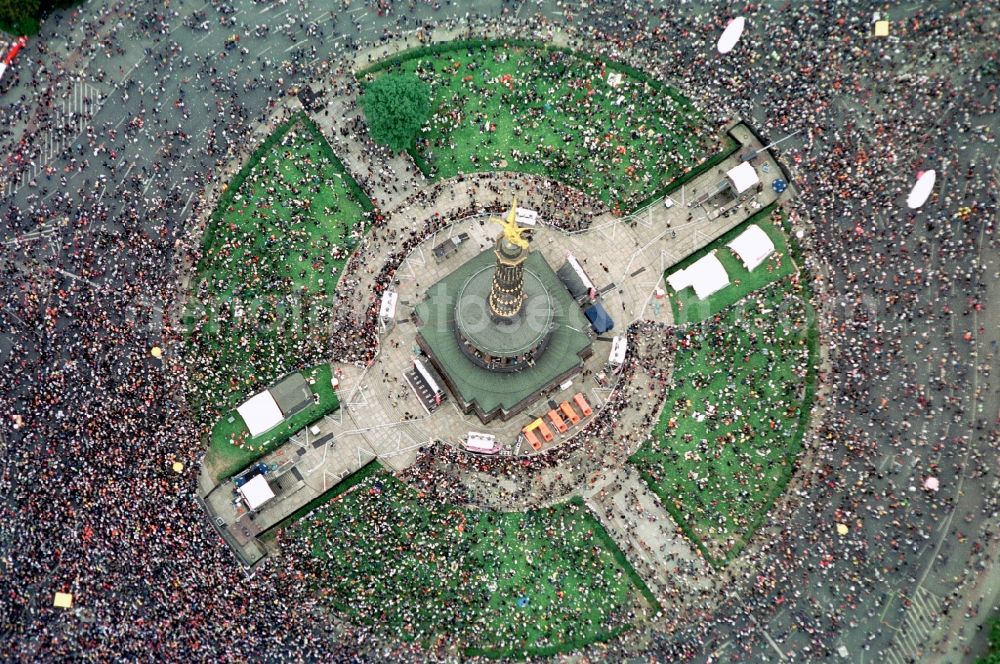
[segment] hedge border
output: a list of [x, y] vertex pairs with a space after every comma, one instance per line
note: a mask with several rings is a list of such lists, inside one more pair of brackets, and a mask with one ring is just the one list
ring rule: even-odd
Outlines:
[[[478, 38], [450, 41], [410, 48], [367, 66], [355, 72], [355, 79], [364, 87], [365, 80], [375, 74], [412, 60], [459, 50], [505, 47], [522, 48], [533, 48], [547, 52], [559, 52], [595, 62], [625, 74], [668, 95], [679, 103], [688, 105], [701, 115], [703, 115], [693, 102], [671, 86], [628, 64], [600, 54], [594, 54], [537, 40], [516, 38]], [[713, 168], [739, 150], [740, 144], [727, 131], [724, 135], [728, 145], [721, 151], [707, 158], [667, 184], [657, 188], [646, 197], [626, 210], [622, 210], [622, 216], [626, 216], [646, 206]], [[437, 178], [433, 168], [418, 153], [413, 145], [406, 150], [422, 173], [429, 179]]]
[[606, 643], [615, 639], [634, 628], [634, 625], [626, 624], [612, 630], [601, 633], [595, 638], [579, 640], [578, 639], [568, 640], [556, 645], [518, 648], [514, 647], [500, 648], [477, 647], [471, 646], [464, 649], [464, 654], [469, 657], [477, 656], [492, 659], [526, 659], [530, 657], [547, 657], [579, 651], [589, 646], [600, 643]]
[[[480, 656], [493, 659], [504, 658], [525, 658], [531, 656], [549, 656], [576, 651], [597, 643], [606, 643], [633, 629], [634, 624], [626, 624], [617, 628], [603, 632], [592, 638], [567, 640], [550, 646], [494, 648], [490, 647], [469, 646], [462, 649], [466, 656]], [[260, 533], [258, 537], [266, 537], [303, 519], [311, 512], [337, 497], [345, 494], [365, 480], [386, 469], [374, 457], [359, 469], [285, 518]], [[581, 497], [575, 496], [561, 505], [571, 505], [583, 510], [593, 522], [595, 535], [608, 550], [632, 583], [657, 614], [662, 610], [660, 603], [597, 518], [588, 508]], [[349, 607], [334, 601], [331, 606], [342, 613], [348, 612]]]
[[559, 52], [606, 65], [652, 86], [674, 98], [677, 102], [695, 107], [692, 102], [672, 87], [653, 77], [649, 74], [628, 64], [601, 54], [595, 54], [538, 40], [518, 38], [477, 38], [473, 39], [461, 39], [410, 48], [374, 63], [356, 72], [355, 77], [362, 84], [365, 78], [399, 64], [430, 55], [438, 55], [457, 50], [467, 50], [471, 48], [493, 48], [498, 47], [531, 48], [549, 52]]
[[308, 130], [321, 145], [321, 149], [331, 161], [337, 170], [345, 176], [346, 185], [350, 192], [365, 212], [371, 212], [376, 208], [367, 193], [363, 190], [347, 167], [336, 154], [326, 138], [314, 120], [303, 112], [302, 119]]
[[[616, 561], [620, 565], [627, 575], [650, 605], [654, 613], [662, 611], [662, 607], [653, 593], [634, 567], [627, 559], [624, 553], [612, 538], [596, 515], [588, 509], [597, 527], [595, 531], [598, 537], [611, 552]], [[587, 509], [585, 502], [580, 496], [574, 496], [566, 503], [576, 505], [582, 509]]]
[[201, 246], [203, 253], [196, 267], [196, 274], [200, 273], [208, 256], [203, 252], [207, 247], [207, 241], [213, 238], [224, 213], [252, 171], [260, 162], [264, 155], [280, 142], [291, 129], [301, 122], [309, 133], [319, 142], [321, 149], [331, 161], [335, 169], [345, 177], [348, 189], [365, 212], [372, 212], [374, 205], [367, 194], [359, 185], [349, 170], [334, 152], [328, 141], [316, 124], [304, 111], [300, 111], [280, 125], [257, 146], [241, 168], [226, 186], [225, 190], [219, 198], [204, 231]]
[[651, 204], [660, 198], [672, 193], [695, 178], [699, 177], [732, 156], [741, 149], [741, 145], [728, 131], [723, 134], [726, 145], [722, 151], [716, 153], [695, 166], [689, 171], [679, 176], [669, 183], [657, 189], [646, 198], [636, 204], [634, 208], [625, 214], [631, 214]]
[[[316, 123], [303, 111], [299, 111], [279, 126], [256, 147], [240, 169], [227, 184], [216, 203], [203, 232], [199, 248], [201, 255], [195, 267], [194, 276], [200, 275], [209, 256], [207, 251], [223, 219], [226, 209], [233, 203], [234, 198], [252, 171], [272, 148], [281, 141], [290, 130], [300, 123], [307, 132], [319, 143], [320, 149], [331, 162], [335, 171], [342, 175], [349, 193], [361, 207], [365, 215], [370, 215], [375, 209], [374, 203], [357, 182], [348, 168], [340, 159]], [[216, 409], [213, 418], [221, 417], [231, 407], [226, 403], [226, 408], [220, 410], [217, 405], [212, 407]], [[189, 303], [196, 289], [192, 280], [192, 287], [188, 290], [185, 308]], [[369, 229], [372, 219], [363, 217], [361, 222], [365, 232]], [[194, 409], [199, 412], [202, 405]]]
[[[707, 244], [687, 255], [663, 272], [663, 277], [666, 281], [668, 271], [675, 272], [686, 268], [715, 249], [723, 247], [742, 232], [749, 225], [755, 223], [759, 219], [769, 219], [770, 215], [779, 207], [778, 201], [773, 202], [730, 229]], [[676, 323], [680, 318], [680, 312], [674, 298], [670, 297], [671, 312], [676, 325], [682, 325], [697, 324], [706, 320], [692, 322]], [[790, 244], [787, 238], [783, 223], [775, 223], [786, 236], [786, 244]], [[801, 264], [793, 257], [791, 259], [795, 265], [801, 268]], [[732, 304], [740, 302], [742, 298]], [[729, 307], [724, 307], [720, 312]]]
[[[727, 564], [739, 556], [760, 530], [766, 517], [771, 513], [777, 500], [782, 496], [795, 473], [797, 463], [804, 449], [803, 442], [811, 420], [815, 399], [819, 359], [818, 326], [808, 287], [803, 287], [807, 296], [802, 298], [806, 312], [806, 318], [810, 323], [806, 333], [806, 343], [808, 351], [808, 368], [803, 390], [802, 407], [799, 413], [797, 429], [789, 449], [796, 452], [788, 452], [783, 456], [787, 462], [785, 471], [775, 484], [773, 490], [769, 493], [764, 507], [752, 522], [746, 536], [741, 537], [737, 543], [726, 552], [722, 564]], [[804, 267], [799, 267], [804, 273]]]
[[345, 494], [363, 481], [380, 471], [383, 467], [376, 458], [372, 458], [358, 469], [344, 478], [324, 492], [276, 523], [259, 533], [258, 537], [264, 537], [278, 530], [282, 530], [301, 520], [311, 512], [338, 497]]
[[[749, 224], [755, 223], [756, 219], [768, 217], [779, 205], [777, 201], [775, 201], [755, 213], [739, 224], [730, 229], [708, 244], [698, 249], [687, 255], [669, 268], [668, 270], [684, 269], [700, 258], [709, 253], [710, 248], [718, 248], [711, 246], [717, 243], [725, 245], [719, 240], [730, 239], [736, 236]], [[781, 223], [781, 229], [784, 233], [784, 227]]]
[[717, 561], [708, 551], [702, 540], [693, 531], [691, 527], [673, 504], [671, 497], [663, 495], [660, 491], [656, 489], [657, 482], [650, 474], [637, 464], [632, 461], [628, 461], [633, 464], [637, 471], [653, 492], [660, 500], [664, 508], [670, 515], [678, 527], [689, 541], [694, 544], [706, 561], [714, 568], [721, 569]]
[[287, 133], [301, 118], [305, 114], [299, 113], [280, 125], [257, 146], [237, 173], [226, 185], [225, 189], [220, 196], [211, 214], [203, 232], [201, 246], [202, 254], [196, 266], [195, 275], [199, 274], [204, 266], [204, 262], [207, 258], [208, 241], [213, 238], [226, 208], [232, 203], [235, 195], [243, 185], [253, 168], [259, 164], [263, 156], [284, 137]]

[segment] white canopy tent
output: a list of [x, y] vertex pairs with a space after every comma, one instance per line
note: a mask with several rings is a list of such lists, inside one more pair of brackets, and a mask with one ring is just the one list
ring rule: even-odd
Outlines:
[[538, 213], [537, 211], [525, 208], [517, 207], [515, 217], [517, 225], [523, 227], [532, 227], [536, 226], [538, 218]]
[[238, 407], [237, 411], [244, 421], [252, 437], [256, 437], [277, 425], [284, 419], [282, 413], [275, 400], [269, 391], [265, 390], [250, 398]]
[[398, 298], [398, 293], [387, 291], [383, 293], [381, 300], [380, 313], [380, 317], [386, 319], [390, 319], [394, 318], [396, 306]]
[[627, 349], [627, 338], [620, 335], [613, 337], [611, 350], [609, 354], [609, 363], [612, 365], [617, 367], [623, 365]]
[[759, 177], [753, 166], [748, 162], [743, 162], [731, 169], [726, 174], [734, 190], [737, 194], [741, 194], [760, 183]]
[[668, 276], [667, 281], [675, 291], [679, 291], [689, 286], [693, 287], [698, 298], [702, 300], [728, 285], [729, 281], [727, 272], [713, 251], [685, 269], [677, 271]]
[[467, 448], [478, 451], [493, 451], [496, 447], [496, 438], [493, 434], [480, 433], [469, 431], [466, 443]]
[[691, 285], [685, 270], [683, 269], [678, 269], [667, 277], [667, 282], [674, 290], [678, 292]]
[[741, 234], [727, 245], [740, 259], [748, 271], [752, 271], [765, 260], [775, 251], [775, 247], [769, 236], [757, 224], [752, 224]]
[[238, 488], [238, 490], [250, 510], [255, 510], [276, 496], [263, 475], [255, 475], [253, 478]]

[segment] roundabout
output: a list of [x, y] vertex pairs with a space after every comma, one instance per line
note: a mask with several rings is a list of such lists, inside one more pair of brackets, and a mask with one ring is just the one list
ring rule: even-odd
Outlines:
[[[996, 373], [995, 109], [994, 13], [983, 7], [755, 4], [737, 18], [708, 7], [535, 1], [430, 3], [272, 1], [156, 5], [91, 2], [48, 17], [2, 80], [8, 114], [0, 345], [3, 475], [0, 565], [8, 585], [0, 604], [0, 659], [423, 661], [973, 661], [988, 650], [989, 617], [997, 606]], [[414, 131], [402, 150], [387, 148], [385, 116]], [[405, 90], [428, 98], [397, 97], [379, 121], [373, 89]]]
[[[563, 184], [526, 173], [473, 173], [437, 182], [416, 211], [407, 201], [374, 212], [378, 220], [354, 250], [375, 273], [388, 275], [370, 291], [367, 315], [377, 348], [373, 358], [354, 367], [333, 362], [339, 407], [289, 436], [263, 445], [240, 473], [212, 478], [203, 474], [203, 499], [212, 521], [243, 563], [256, 567], [268, 554], [306, 556], [314, 590], [347, 619], [419, 646], [475, 654], [526, 656], [567, 652], [629, 632], [652, 634], [668, 615], [675, 621], [687, 604], [678, 598], [706, 589], [714, 568], [722, 570], [748, 545], [792, 475], [809, 418], [815, 371], [815, 320], [795, 294], [802, 274], [789, 253], [791, 241], [781, 208], [797, 191], [769, 186], [786, 171], [747, 125], [734, 121], [714, 143], [725, 147], [624, 218], [619, 202], [571, 223], [559, 212]], [[726, 327], [750, 323], [749, 342], [736, 335], [726, 345], [745, 346], [748, 372], [776, 395], [775, 410], [752, 415], [691, 405], [698, 401], [765, 399], [759, 387], [707, 383], [700, 371], [727, 356], [699, 358], [694, 349], [713, 338], [723, 312], [733, 310]], [[520, 590], [497, 591], [504, 578], [491, 576], [485, 551], [502, 552], [497, 570], [534, 558], [532, 538], [495, 542], [497, 519], [520, 531], [533, 522], [550, 533], [571, 515], [590, 536], [577, 540], [575, 525], [555, 549], [547, 573], [530, 566], [515, 577]], [[676, 265], [692, 274], [703, 257], [721, 256], [734, 278], [708, 297], [667, 280]], [[732, 239], [752, 227], [770, 244], [758, 263], [742, 265]], [[586, 587], [600, 587], [609, 572], [620, 584], [604, 589], [610, 603], [580, 632], [570, 627], [589, 614]], [[363, 601], [354, 584], [326, 587], [321, 578], [347, 578], [359, 565], [366, 571], [350, 584], [378, 581], [380, 590]], [[380, 237], [398, 237], [409, 228], [413, 239], [397, 263], [388, 262]], [[571, 552], [596, 535], [601, 562], [570, 562]], [[258, 506], [245, 498], [250, 480], [267, 482], [274, 495]], [[373, 510], [405, 531], [368, 535]], [[802, 352], [785, 367], [780, 336], [800, 341]], [[483, 636], [513, 611], [533, 616], [491, 636]], [[641, 534], [628, 525], [638, 508], [656, 527]], [[421, 595], [427, 572], [443, 584], [440, 595]], [[366, 551], [403, 551], [391, 560], [375, 561]], [[559, 581], [567, 569], [589, 569], [578, 581]], [[470, 577], [482, 579], [482, 599], [474, 601]], [[363, 281], [334, 296], [365, 295]], [[293, 190], [290, 205], [316, 208]], [[400, 612], [395, 618], [375, 619], [390, 604]], [[654, 548], [671, 551], [671, 558], [645, 558]], [[469, 47], [460, 43], [437, 50], [446, 55]], [[683, 560], [689, 572], [680, 575], [670, 560]], [[627, 91], [620, 72], [605, 75]], [[687, 320], [686, 329], [671, 326], [676, 316]], [[403, 57], [427, 65], [420, 52]], [[627, 502], [642, 492], [644, 507]], [[752, 183], [736, 183], [745, 170]], [[468, 552], [472, 540], [484, 553]], [[692, 423], [678, 426], [681, 412]]]

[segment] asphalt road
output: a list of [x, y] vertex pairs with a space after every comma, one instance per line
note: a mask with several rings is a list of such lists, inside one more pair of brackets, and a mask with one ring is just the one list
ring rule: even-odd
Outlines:
[[[391, 14], [380, 17], [372, 6], [357, 0], [338, 10], [335, 22], [326, 2], [204, 4], [199, 2], [144, 3], [119, 27], [108, 21], [109, 46], [91, 36], [94, 52], [85, 56], [77, 82], [63, 84], [68, 93], [59, 103], [65, 130], [34, 140], [41, 158], [55, 173], [9, 182], [3, 242], [32, 249], [13, 253], [26, 286], [41, 290], [49, 303], [60, 288], [72, 293], [55, 312], [55, 328], [61, 330], [76, 298], [128, 296], [137, 309], [163, 307], [171, 295], [148, 287], [145, 274], [169, 269], [170, 257], [138, 245], [121, 246], [117, 240], [127, 228], [143, 227], [151, 237], [178, 237], [203, 187], [233, 142], [238, 143], [292, 83], [311, 79], [316, 65], [383, 35], [469, 14], [499, 19], [503, 10], [521, 17], [539, 12], [557, 23], [565, 17], [559, 2], [451, 2], [438, 9], [428, 2], [395, 3]], [[902, 316], [875, 294], [861, 303], [837, 303], [841, 316], [889, 338], [899, 338], [900, 363], [913, 365], [915, 373], [871, 376], [871, 397], [854, 405], [839, 404], [859, 431], [881, 446], [873, 468], [846, 452], [827, 480], [804, 489], [792, 523], [834, 522], [836, 509], [863, 515], [875, 503], [849, 504], [836, 491], [863, 482], [870, 497], [892, 494], [906, 501], [902, 516], [921, 523], [903, 542], [887, 539], [879, 519], [861, 518], [866, 546], [834, 560], [831, 572], [797, 589], [786, 588], [781, 608], [748, 614], [734, 608], [731, 621], [721, 623], [710, 650], [725, 658], [746, 647], [756, 662], [808, 657], [810, 630], [834, 630], [854, 661], [930, 661], [923, 647], [928, 634], [937, 637], [944, 612], [965, 612], [965, 602], [948, 599], [967, 571], [981, 528], [991, 525], [980, 509], [992, 487], [977, 471], [996, 462], [980, 437], [994, 423], [1000, 404], [981, 368], [989, 363], [995, 373], [999, 323], [995, 307], [965, 316], [966, 296], [954, 291], [938, 302], [921, 299], [918, 306], [949, 307], [956, 313], [937, 318]], [[989, 193], [972, 190], [960, 175], [972, 162], [993, 164], [993, 196], [997, 196], [996, 153], [977, 144], [971, 135], [954, 131], [929, 140], [961, 150], [948, 187], [956, 201], [974, 201]], [[17, 339], [29, 355], [41, 353], [55, 364], [61, 350], [50, 346], [40, 319], [26, 320], [5, 309], [6, 325], [0, 337], [0, 359], [6, 359]], [[48, 55], [29, 47], [30, 60], [72, 61], [68, 55], [86, 37], [64, 19], [47, 23], [40, 40], [51, 45]], [[910, 421], [910, 411], [878, 408], [881, 397], [897, 398], [902, 382], [941, 387], [918, 420]], [[975, 248], [987, 283], [985, 302], [998, 303], [997, 258], [981, 234]], [[940, 245], [931, 247], [928, 270], [952, 273], [971, 258]], [[5, 92], [5, 100], [34, 95], [35, 67], [19, 62], [20, 81]], [[593, 8], [596, 22], [639, 19], [633, 6]], [[851, 573], [865, 577], [872, 592], [859, 594], [840, 582], [821, 581]], [[943, 486], [938, 494], [910, 490], [926, 477], [933, 463]], [[854, 600], [849, 623], [830, 625], [828, 608]], [[964, 329], [985, 328], [976, 357], [960, 338]], [[981, 586], [972, 595], [982, 614], [995, 602]], [[931, 500], [938, 501], [943, 519], [919, 521]], [[857, 210], [876, 225], [890, 223], [881, 210]], [[844, 270], [830, 272], [831, 290], [846, 286]], [[919, 232], [896, 239], [919, 253]], [[748, 112], [764, 125], [763, 107], [743, 101]], [[858, 116], [847, 102], [839, 112], [845, 125]], [[239, 49], [226, 50], [225, 38], [240, 33]], [[176, 157], [170, 168], [157, 168], [164, 153]], [[86, 125], [103, 148], [95, 155]], [[896, 437], [909, 441], [901, 447], [882, 443]], [[80, 10], [84, 18], [95, 9], [93, 0]], [[260, 25], [270, 26], [265, 36], [253, 35]], [[677, 11], [705, 11], [696, 4]], [[104, 257], [99, 266], [88, 248]], [[46, 206], [41, 218], [31, 210]]]

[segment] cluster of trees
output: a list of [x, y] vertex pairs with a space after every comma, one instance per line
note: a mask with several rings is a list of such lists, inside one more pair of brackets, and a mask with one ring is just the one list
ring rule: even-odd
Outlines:
[[0, 0], [0, 29], [10, 34], [31, 36], [37, 34], [41, 19], [52, 11], [68, 7], [74, 4], [79, 0]]
[[383, 74], [365, 88], [361, 101], [370, 135], [375, 142], [386, 146], [396, 153], [414, 147], [417, 134], [429, 118], [431, 109], [430, 86], [412, 73]]

